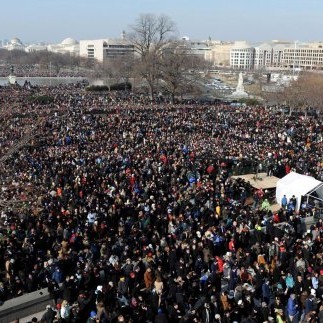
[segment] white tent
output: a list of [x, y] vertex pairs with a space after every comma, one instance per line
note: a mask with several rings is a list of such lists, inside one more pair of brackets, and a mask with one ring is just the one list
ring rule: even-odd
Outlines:
[[278, 204], [281, 204], [281, 201], [284, 195], [286, 195], [288, 201], [294, 195], [297, 200], [296, 210], [299, 210], [300, 206], [301, 198], [303, 196], [310, 196], [317, 199], [317, 197], [312, 195], [315, 191], [319, 200], [323, 201], [323, 183], [310, 176], [303, 175], [293, 172], [291, 172], [285, 176], [277, 182], [276, 191], [276, 200]]

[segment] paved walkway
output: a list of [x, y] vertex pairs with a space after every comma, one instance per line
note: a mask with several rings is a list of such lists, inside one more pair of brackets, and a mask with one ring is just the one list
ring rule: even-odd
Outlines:
[[258, 189], [263, 188], [261, 189], [266, 189], [275, 188], [279, 179], [278, 177], [273, 176], [269, 176], [268, 177], [266, 173], [258, 173], [257, 176], [253, 173], [249, 174], [232, 176], [232, 178], [240, 178], [247, 182], [249, 182], [254, 188]]
[[[26, 317], [22, 318], [19, 319], [19, 323], [24, 323], [31, 322], [32, 318], [36, 317], [39, 321], [46, 310], [45, 308], [44, 311], [37, 313], [31, 315]], [[10, 322], [12, 323], [15, 321]]]

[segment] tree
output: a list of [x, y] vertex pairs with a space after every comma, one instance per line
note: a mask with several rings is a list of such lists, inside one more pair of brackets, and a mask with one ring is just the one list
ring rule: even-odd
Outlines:
[[133, 75], [134, 59], [133, 55], [128, 54], [130, 55], [122, 55], [124, 56], [114, 58], [110, 63], [111, 68], [114, 72], [113, 71], [115, 79], [116, 77], [117, 82], [121, 83], [128, 84], [130, 80]]
[[311, 72], [304, 72], [299, 75], [297, 79], [291, 81], [283, 90], [280, 94], [282, 102], [286, 101], [285, 102], [290, 108], [290, 114], [294, 109], [307, 113], [308, 108], [315, 108], [318, 112], [322, 112], [323, 104], [323, 75], [317, 73]]
[[151, 98], [153, 99], [156, 91], [155, 90], [157, 86], [159, 77], [159, 66], [158, 62], [161, 56], [161, 50], [166, 43], [169, 42], [171, 34], [175, 31], [175, 24], [165, 15], [156, 16], [152, 14], [143, 14], [139, 16], [134, 25], [131, 26], [131, 30], [128, 36], [129, 41], [134, 45], [135, 50], [138, 55], [138, 61], [135, 65], [137, 74], [146, 81], [148, 86], [149, 86]]
[[169, 41], [169, 34], [173, 33], [175, 29], [175, 25], [170, 19], [170, 18], [164, 15], [158, 16], [151, 14], [141, 14], [137, 19], [134, 25], [131, 26], [131, 31], [129, 34], [128, 38], [134, 46], [136, 51], [140, 56], [143, 61], [144, 61], [146, 57], [152, 50], [156, 52], [167, 42]]
[[170, 95], [171, 101], [174, 102], [176, 95], [183, 95], [190, 87], [190, 91], [193, 91], [200, 86], [201, 78], [199, 72], [203, 66], [204, 62], [199, 58], [190, 54], [189, 49], [181, 42], [177, 42], [173, 41], [165, 46], [162, 50], [162, 54], [159, 60], [160, 68], [160, 75], [163, 90]]
[[323, 75], [318, 73], [312, 72], [308, 72], [301, 75], [298, 80], [298, 85], [301, 89], [304, 97], [304, 108], [315, 108], [318, 112], [322, 112], [323, 108]]

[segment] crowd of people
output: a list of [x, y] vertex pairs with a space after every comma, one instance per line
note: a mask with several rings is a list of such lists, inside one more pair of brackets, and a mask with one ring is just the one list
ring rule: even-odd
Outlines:
[[66, 68], [60, 67], [56, 65], [51, 66], [48, 64], [39, 65], [41, 64], [0, 64], [0, 77], [7, 77], [11, 74], [20, 77], [86, 77], [86, 73], [80, 68], [74, 67], [76, 68]]
[[[318, 322], [323, 319], [322, 292], [323, 273], [322, 248], [322, 219], [317, 217], [309, 229], [304, 226], [305, 211], [282, 207], [275, 213], [268, 206], [266, 192], [255, 190], [248, 182], [230, 177], [234, 170], [250, 165], [281, 177], [293, 171], [323, 180], [323, 119], [287, 116], [275, 107], [238, 107], [190, 102], [183, 104], [155, 103], [128, 92], [92, 94], [79, 85], [51, 87], [0, 87], [1, 121], [0, 138], [1, 184], [0, 253], [1, 261], [0, 302], [46, 287], [55, 301], [55, 308], [48, 307], [42, 321], [79, 322], [224, 322]], [[52, 98], [48, 103], [26, 100], [31, 96], [44, 96]], [[317, 209], [305, 210], [313, 215]]]

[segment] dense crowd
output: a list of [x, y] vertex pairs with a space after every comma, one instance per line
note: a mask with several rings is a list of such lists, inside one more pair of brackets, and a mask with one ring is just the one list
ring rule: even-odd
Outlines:
[[0, 77], [7, 77], [11, 74], [20, 77], [86, 77], [86, 73], [80, 68], [75, 67], [73, 68], [68, 68], [60, 67], [57, 65], [50, 66], [49, 64], [42, 64], [44, 65], [36, 64], [0, 64]]
[[[1, 119], [0, 139], [1, 183], [1, 269], [0, 302], [42, 288], [48, 288], [55, 302], [54, 310], [49, 306], [42, 321], [52, 321], [54, 316], [61, 322], [307, 322], [318, 322], [323, 319], [322, 302], [322, 220], [318, 217], [308, 230], [304, 224], [304, 215], [318, 215], [315, 207], [297, 212], [292, 208], [283, 207], [276, 212], [271, 212], [265, 191], [255, 189], [248, 183], [231, 177], [233, 171], [248, 165], [256, 171], [264, 170], [281, 177], [293, 171], [323, 180], [323, 159], [322, 120], [284, 115], [277, 107], [236, 107], [191, 102], [176, 104], [147, 102], [141, 97], [128, 93], [90, 94], [80, 85], [54, 87], [0, 87]], [[45, 95], [54, 98], [49, 104], [25, 103], [30, 95]]]

